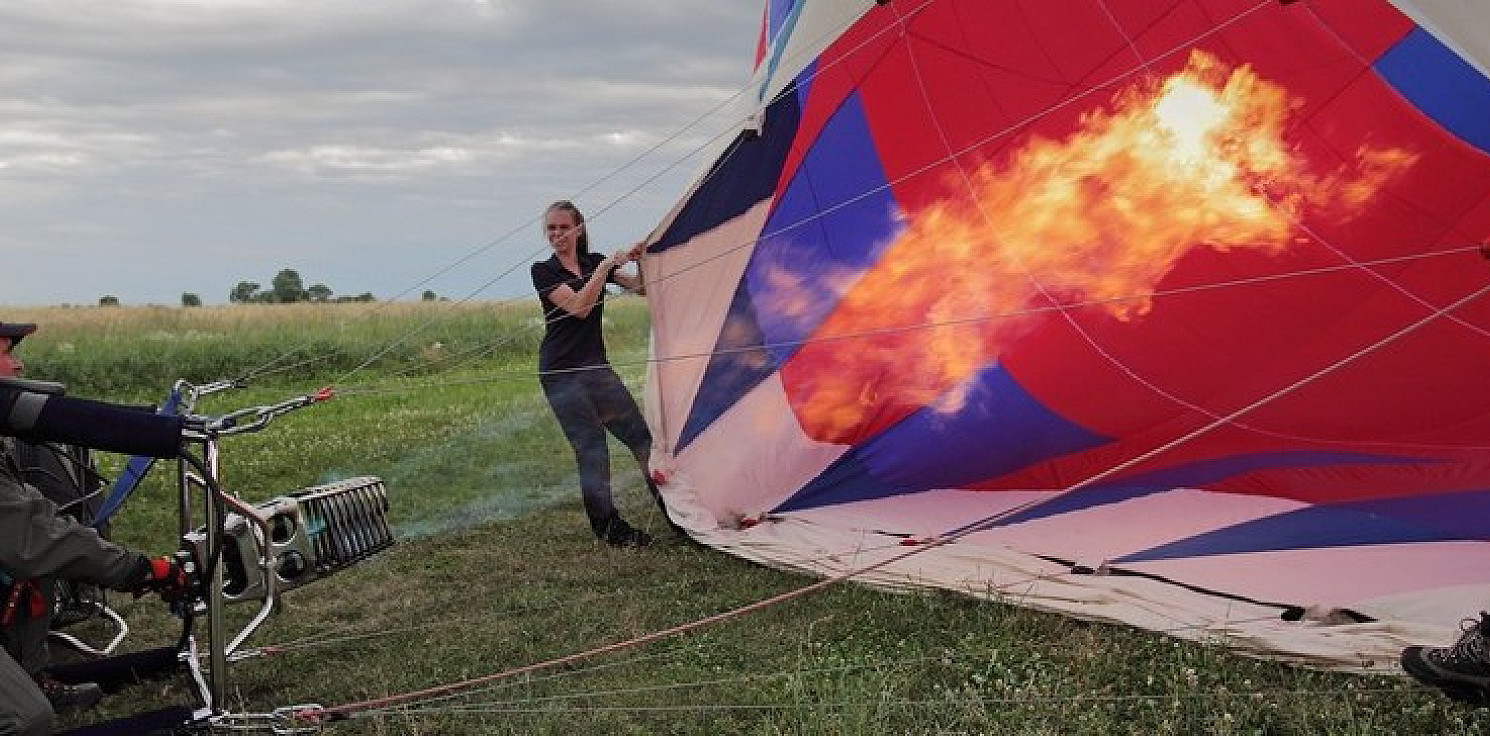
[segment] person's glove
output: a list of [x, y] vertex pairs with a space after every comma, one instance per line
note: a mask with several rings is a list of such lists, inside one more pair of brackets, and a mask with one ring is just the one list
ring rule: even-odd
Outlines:
[[158, 593], [166, 602], [173, 602], [185, 598], [190, 588], [190, 581], [185, 571], [172, 556], [159, 556], [158, 557], [143, 559], [136, 573], [135, 578], [129, 589], [137, 598], [150, 593]]

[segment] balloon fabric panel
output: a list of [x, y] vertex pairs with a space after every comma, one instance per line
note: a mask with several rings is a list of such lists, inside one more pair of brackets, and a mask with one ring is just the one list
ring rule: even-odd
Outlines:
[[[1020, 588], [1032, 604], [1144, 625], [1146, 611], [1068, 595], [1067, 584], [1154, 598], [1152, 606], [1195, 612], [1197, 631], [1232, 631], [1237, 621], [1210, 621], [1214, 592], [1233, 605], [1352, 611], [1398, 633], [1457, 622], [1463, 603], [1490, 596], [1490, 565], [1453, 563], [1490, 540], [1490, 261], [1480, 252], [1490, 233], [1490, 80], [1447, 45], [1383, 0], [1038, 2], [978, 0], [832, 4], [770, 2], [757, 89], [785, 90], [764, 104], [760, 141], [733, 145], [672, 219], [652, 251], [708, 246], [717, 227], [764, 203], [768, 209], [749, 251], [676, 447], [668, 447], [669, 494], [705, 542], [778, 565], [819, 570], [842, 544], [857, 554], [926, 536], [955, 540], [907, 567], [962, 591], [979, 585], [962, 561]], [[773, 413], [786, 430], [767, 433], [788, 472], [759, 474], [735, 497], [698, 447], [751, 449], [749, 431]], [[1332, 656], [1306, 634], [1259, 624], [1235, 645], [1344, 666], [1393, 652], [1376, 640]], [[1064, 580], [1046, 597], [1039, 589], [1053, 564], [1136, 573], [1146, 580]], [[794, 59], [785, 40], [830, 37], [813, 59]]]

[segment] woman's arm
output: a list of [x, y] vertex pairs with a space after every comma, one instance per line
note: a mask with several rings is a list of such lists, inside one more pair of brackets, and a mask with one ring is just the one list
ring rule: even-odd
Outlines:
[[[567, 284], [561, 283], [549, 293], [549, 299], [554, 304], [576, 318], [583, 319], [587, 317], [597, 302], [613, 269], [625, 263], [629, 251], [621, 250], [605, 258], [577, 293]], [[619, 275], [616, 281], [620, 282]]]

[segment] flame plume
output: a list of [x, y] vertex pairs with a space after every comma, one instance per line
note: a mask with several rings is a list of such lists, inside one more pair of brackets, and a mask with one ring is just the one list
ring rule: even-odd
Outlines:
[[1302, 102], [1245, 66], [1231, 69], [1208, 53], [1193, 51], [1186, 68], [1163, 80], [1121, 91], [1108, 109], [1089, 112], [1066, 140], [1033, 139], [1001, 166], [984, 165], [954, 186], [966, 196], [942, 201], [906, 216], [904, 229], [885, 248], [877, 264], [847, 288], [837, 308], [782, 373], [805, 431], [821, 441], [851, 443], [927, 405], [946, 411], [961, 408], [965, 381], [998, 356], [1006, 342], [1030, 326], [1031, 318], [1010, 316], [1051, 299], [1093, 302], [1116, 320], [1138, 320], [1152, 308], [1149, 295], [1182, 257], [1197, 247], [1277, 253], [1288, 247], [1303, 211], [1348, 217], [1368, 204], [1385, 181], [1410, 167], [1415, 157], [1400, 150], [1362, 149], [1354, 166], [1318, 176], [1286, 138], [1289, 116]]

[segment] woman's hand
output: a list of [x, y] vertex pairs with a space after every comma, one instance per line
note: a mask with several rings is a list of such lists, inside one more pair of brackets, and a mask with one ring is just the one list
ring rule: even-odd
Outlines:
[[[631, 292], [642, 295], [646, 293], [644, 281], [644, 276], [639, 267], [635, 275], [617, 273], [613, 274], [613, 280], [623, 288]], [[639, 242], [629, 248], [617, 251], [611, 258], [615, 260], [617, 266], [633, 261], [639, 261], [646, 242]]]
[[629, 260], [635, 261], [639, 261], [645, 251], [647, 243], [644, 239], [643, 241], [639, 241], [631, 247], [628, 251]]

